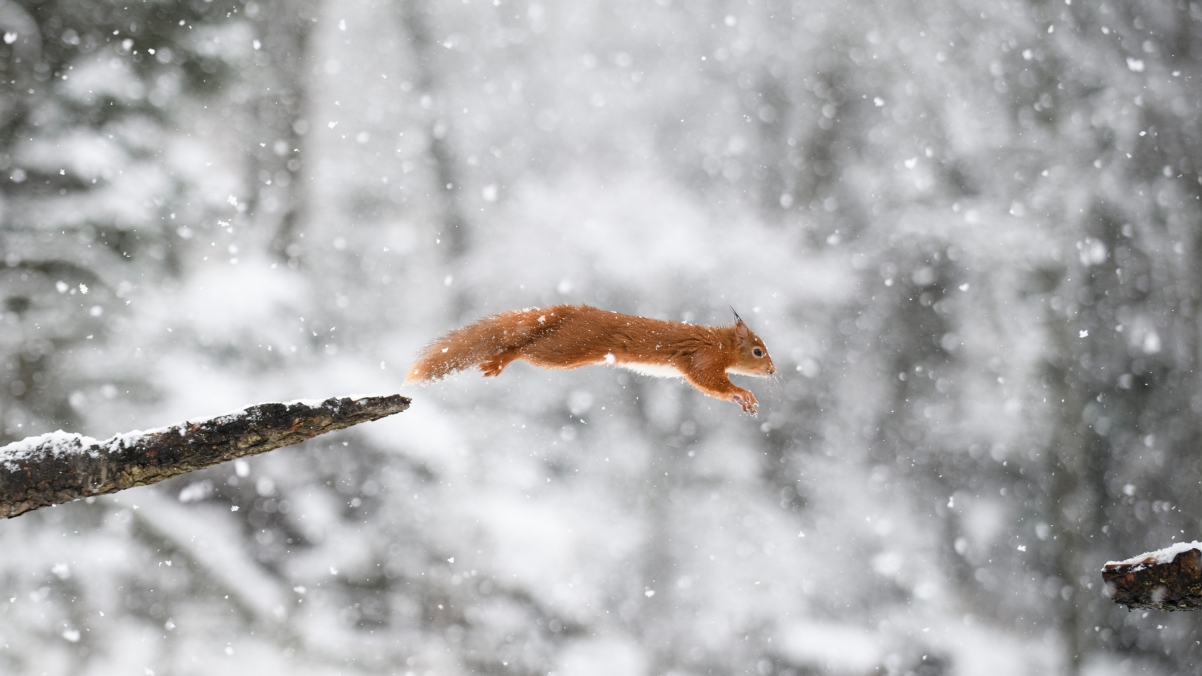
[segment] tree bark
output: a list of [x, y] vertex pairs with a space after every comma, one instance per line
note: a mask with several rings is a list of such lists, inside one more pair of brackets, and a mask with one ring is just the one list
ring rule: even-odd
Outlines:
[[1197, 547], [1177, 552], [1170, 559], [1159, 551], [1121, 562], [1107, 563], [1102, 572], [1106, 593], [1115, 603], [1126, 606], [1130, 609], [1143, 608], [1166, 611], [1183, 610], [1194, 610], [1202, 608], [1202, 552]]
[[402, 412], [408, 408], [411, 399], [397, 395], [332, 398], [319, 402], [266, 403], [252, 406], [240, 412], [148, 431], [120, 434], [102, 441], [62, 431], [29, 438], [0, 448], [0, 517], [12, 517], [38, 508], [152, 483], [240, 457], [259, 454], [328, 432]]

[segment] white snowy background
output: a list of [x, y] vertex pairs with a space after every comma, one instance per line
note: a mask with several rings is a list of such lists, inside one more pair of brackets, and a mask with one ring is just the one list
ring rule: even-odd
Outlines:
[[1196, 616], [1123, 612], [1102, 596], [1102, 563], [1202, 535], [1202, 367], [1199, 170], [1202, 165], [1202, 5], [1184, 0], [872, 2], [868, 0], [148, 0], [0, 0], [0, 442], [60, 429], [98, 437], [212, 415], [258, 402], [397, 391], [413, 355], [437, 335], [492, 311], [565, 302], [696, 323], [729, 323], [732, 304], [769, 345], [781, 375], [743, 381], [762, 401], [758, 420], [681, 384], [600, 368], [548, 373], [517, 363], [495, 381], [468, 374], [416, 390], [411, 411], [287, 449], [111, 496], [46, 509], [0, 523], [0, 671], [17, 674], [808, 675], [1177, 674], [1202, 662]]

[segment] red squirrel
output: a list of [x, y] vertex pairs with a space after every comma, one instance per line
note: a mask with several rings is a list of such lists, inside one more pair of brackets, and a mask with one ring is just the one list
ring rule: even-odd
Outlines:
[[756, 416], [757, 399], [750, 391], [738, 387], [729, 380], [727, 373], [767, 377], [777, 371], [763, 342], [735, 313], [736, 324], [725, 327], [701, 326], [615, 313], [584, 305], [558, 305], [550, 307], [516, 310], [493, 315], [445, 335], [427, 347], [408, 373], [405, 383], [428, 383], [476, 365], [486, 377], [496, 377], [512, 362], [522, 358], [536, 366], [553, 369], [571, 369], [595, 363], [627, 368], [650, 376], [682, 377], [706, 395], [739, 404], [745, 412]]

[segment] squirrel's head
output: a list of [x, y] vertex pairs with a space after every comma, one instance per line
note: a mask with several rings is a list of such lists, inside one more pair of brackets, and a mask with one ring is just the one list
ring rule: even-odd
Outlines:
[[760, 376], [767, 376], [775, 373], [776, 368], [763, 342], [757, 335], [753, 333], [736, 313], [735, 336], [736, 340], [737, 360], [735, 364], [727, 369], [728, 372], [745, 375]]

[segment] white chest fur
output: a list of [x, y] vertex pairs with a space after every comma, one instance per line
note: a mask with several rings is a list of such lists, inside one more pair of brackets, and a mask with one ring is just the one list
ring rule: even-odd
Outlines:
[[648, 364], [628, 362], [626, 363], [613, 363], [612, 365], [630, 370], [641, 374], [655, 377], [670, 378], [681, 378], [685, 376], [681, 371], [674, 367], [669, 365]]

